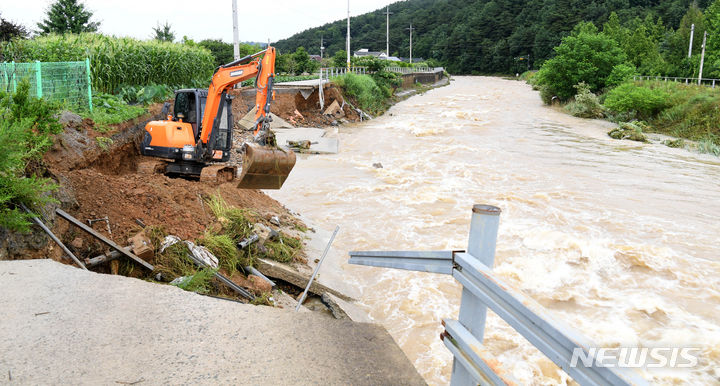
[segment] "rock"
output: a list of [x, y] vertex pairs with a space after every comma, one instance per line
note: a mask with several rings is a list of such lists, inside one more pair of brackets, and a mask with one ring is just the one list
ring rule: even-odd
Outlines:
[[275, 230], [271, 230], [268, 236], [268, 240], [272, 240], [277, 239], [279, 238], [280, 234], [279, 232]]
[[338, 126], [339, 124], [337, 120], [333, 120], [331, 123], [331, 126]]
[[376, 168], [383, 168], [383, 165], [380, 163], [373, 163], [373, 167]]
[[642, 131], [648, 127], [641, 122], [626, 122], [620, 123], [618, 127], [608, 132], [608, 135], [612, 138], [621, 140], [626, 139], [641, 142], [648, 142], [647, 138]]
[[272, 216], [269, 221], [273, 224], [279, 226], [281, 225], [278, 216]]
[[82, 249], [83, 245], [83, 239], [79, 237], [76, 237], [70, 244], [71, 246], [77, 250], [78, 250]]
[[58, 119], [58, 122], [65, 127], [77, 127], [83, 122], [83, 118], [79, 115], [76, 114], [69, 111], [63, 111]]
[[272, 291], [272, 287], [270, 283], [255, 275], [252, 274], [247, 277], [250, 283], [250, 290], [254, 292], [255, 294], [260, 295], [258, 294], [268, 293]]

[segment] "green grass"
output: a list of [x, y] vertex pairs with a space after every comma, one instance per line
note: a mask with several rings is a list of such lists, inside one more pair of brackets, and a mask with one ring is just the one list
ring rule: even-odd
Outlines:
[[97, 136], [99, 137], [96, 137], [96, 141], [101, 149], [107, 152], [109, 149], [110, 145], [112, 145], [114, 141], [110, 138], [101, 136]]
[[142, 115], [147, 111], [144, 107], [129, 105], [117, 96], [106, 94], [97, 94], [93, 96], [93, 113], [88, 110], [83, 110], [78, 113], [83, 116], [92, 119], [96, 124], [95, 129], [102, 133], [110, 131], [111, 129], [110, 125], [118, 124], [130, 120]]
[[274, 240], [269, 240], [264, 243], [268, 251], [268, 257], [274, 260], [285, 263], [294, 261], [298, 257], [300, 252], [302, 249], [302, 244], [301, 240], [286, 235], [281, 232], [279, 238]]
[[219, 266], [225, 270], [230, 275], [237, 271], [238, 265], [240, 262], [239, 255], [234, 240], [226, 234], [219, 235], [206, 232], [202, 237], [197, 240], [197, 244], [204, 246], [218, 258]]
[[191, 275], [186, 277], [178, 283], [173, 285], [185, 290], [202, 294], [206, 294], [210, 292], [212, 288], [211, 283], [217, 270], [209, 268], [204, 268]]

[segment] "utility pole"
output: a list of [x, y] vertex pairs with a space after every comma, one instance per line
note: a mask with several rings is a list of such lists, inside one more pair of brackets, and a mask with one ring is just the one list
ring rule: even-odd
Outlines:
[[389, 6], [390, 5], [386, 6], [386, 13], [385, 11], [386, 17], [386, 54], [389, 58], [390, 55], [389, 48], [389, 15], [392, 14], [389, 10]]
[[233, 24], [233, 36], [234, 56], [234, 60], [240, 59], [239, 44], [238, 18], [237, 13], [237, 0], [232, 0]]
[[691, 58], [693, 42], [695, 25], [694, 22], [691, 26], [691, 31], [689, 45], [688, 58]]
[[350, 4], [350, 0], [348, 0], [347, 15], [347, 37], [346, 41], [347, 63], [347, 70], [349, 73], [350, 69], [351, 62], [350, 55]]
[[323, 38], [325, 38], [321, 35], [320, 53], [320, 57], [322, 61], [323, 57], [323, 53], [325, 48], [324, 46], [324, 42]]
[[411, 22], [410, 27], [410, 28], [406, 29], [410, 31], [410, 64], [412, 65], [413, 62], [412, 57], [412, 41], [413, 31], [414, 29]]
[[698, 84], [699, 86], [701, 83], [703, 70], [704, 60], [705, 49], [706, 45], [707, 31], [705, 31], [703, 39], [702, 50], [700, 65], [699, 71]]

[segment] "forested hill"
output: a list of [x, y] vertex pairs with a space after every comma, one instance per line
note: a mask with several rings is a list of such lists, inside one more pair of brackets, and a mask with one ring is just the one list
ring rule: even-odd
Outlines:
[[[494, 73], [523, 72], [529, 64], [524, 58], [529, 57], [533, 69], [553, 54], [553, 48], [581, 21], [591, 21], [602, 25], [614, 10], [623, 21], [650, 16], [656, 21], [660, 17], [664, 26], [676, 29], [693, 0], [474, 0], [409, 0], [390, 4], [390, 49], [392, 56], [409, 57], [409, 24], [413, 23], [413, 56], [440, 60], [453, 73]], [[341, 20], [301, 32], [274, 44], [280, 51], [287, 53], [302, 45], [312, 54], [319, 54], [320, 39], [323, 35], [328, 57], [345, 48], [346, 20]], [[351, 50], [367, 48], [373, 51], [385, 51], [386, 18], [382, 9], [351, 18]], [[711, 0], [697, 0], [698, 7], [704, 9]]]

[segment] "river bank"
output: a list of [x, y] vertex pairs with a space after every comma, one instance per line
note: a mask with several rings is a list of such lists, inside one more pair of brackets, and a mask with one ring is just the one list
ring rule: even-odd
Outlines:
[[[720, 344], [720, 321], [714, 310], [720, 303], [720, 292], [715, 279], [720, 271], [714, 241], [720, 229], [711, 213], [720, 213], [715, 182], [720, 175], [718, 158], [654, 144], [613, 140], [605, 134], [613, 125], [608, 121], [579, 119], [545, 106], [530, 86], [518, 82], [486, 77], [456, 77], [450, 86], [432, 90], [399, 103], [375, 120], [340, 127], [341, 152], [336, 155], [302, 156], [283, 190], [269, 194], [325, 229], [342, 226], [335, 244], [339, 255], [346, 260], [348, 250], [412, 250], [461, 249], [465, 246], [472, 204], [495, 204], [503, 209], [495, 269], [512, 284], [519, 287], [555, 314], [603, 345], [699, 344], [703, 349], [699, 366], [686, 372], [652, 371], [645, 375], [655, 382], [672, 382], [673, 378], [693, 382], [711, 382], [719, 359], [715, 353]], [[446, 276], [343, 265], [344, 279], [362, 289], [361, 303], [375, 321], [383, 324], [430, 384], [448, 383], [452, 359], [438, 338], [441, 318], [458, 316], [459, 286]], [[486, 346], [521, 382], [563, 384], [566, 376], [492, 314], [486, 329]], [[313, 181], [313, 189], [307, 189], [307, 181]]]
[[[564, 112], [577, 117], [586, 118], [603, 118], [616, 124], [616, 129], [607, 134], [616, 139], [628, 139], [641, 142], [660, 142], [668, 147], [679, 148], [720, 156], [720, 114], [716, 107], [720, 101], [720, 91], [704, 86], [660, 79], [629, 81], [594, 94], [583, 83], [577, 86], [577, 93], [574, 98], [564, 103], [546, 96], [544, 102], [550, 105], [561, 107]], [[528, 72], [517, 78], [541, 90], [546, 86], [539, 86], [534, 72]]]

